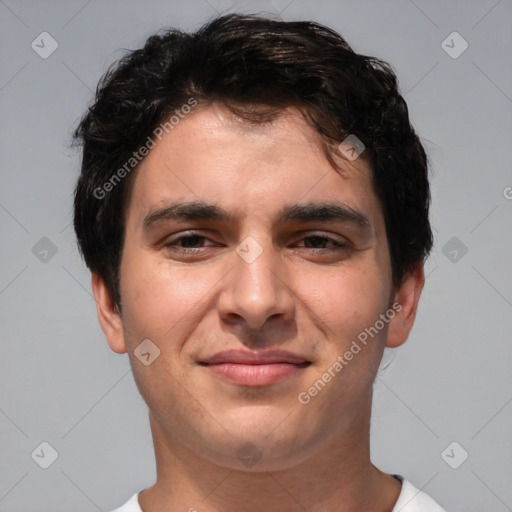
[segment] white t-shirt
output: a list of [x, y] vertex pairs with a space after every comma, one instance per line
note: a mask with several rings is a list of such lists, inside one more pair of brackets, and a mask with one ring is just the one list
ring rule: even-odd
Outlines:
[[[430, 497], [415, 487], [408, 481], [397, 475], [402, 482], [402, 487], [401, 492], [392, 512], [447, 512], [442, 508]], [[122, 506], [111, 512], [142, 512], [138, 500], [138, 493], [136, 493]]]

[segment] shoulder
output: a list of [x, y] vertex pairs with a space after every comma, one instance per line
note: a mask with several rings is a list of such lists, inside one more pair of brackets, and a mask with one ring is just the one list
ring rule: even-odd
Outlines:
[[142, 512], [142, 508], [141, 510], [138, 499], [138, 493], [136, 493], [123, 505], [121, 507], [117, 508], [111, 512]]
[[[402, 490], [392, 512], [446, 512], [444, 509], [425, 493], [419, 490], [407, 480], [400, 478], [402, 482]], [[138, 500], [138, 493], [136, 493], [123, 505], [110, 512], [142, 512]]]
[[402, 481], [402, 490], [392, 512], [446, 512], [442, 507], [431, 498], [408, 481], [400, 477], [399, 479]]

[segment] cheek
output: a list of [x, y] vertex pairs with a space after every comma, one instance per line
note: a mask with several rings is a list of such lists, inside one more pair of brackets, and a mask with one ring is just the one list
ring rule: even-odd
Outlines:
[[312, 312], [311, 318], [318, 322], [320, 329], [325, 330], [328, 338], [334, 338], [342, 345], [348, 343], [367, 327], [374, 324], [379, 315], [384, 312], [388, 305], [390, 289], [389, 280], [379, 267], [366, 265], [354, 266], [341, 266], [335, 272], [332, 268], [321, 272], [316, 272], [314, 280], [308, 273], [298, 273], [296, 277], [297, 293]]
[[[154, 255], [147, 255], [139, 252], [134, 259], [127, 250], [123, 258], [121, 274], [123, 309], [123, 324], [125, 340], [128, 350], [135, 381], [139, 391], [154, 414], [181, 417], [200, 417], [202, 412], [194, 409], [194, 405], [185, 389], [194, 389], [181, 355], [182, 348], [193, 333], [204, 314], [204, 305], [210, 296], [209, 291], [213, 289], [217, 280], [211, 272], [202, 272], [200, 280], [197, 273], [183, 267], [174, 267], [160, 257], [158, 262]], [[145, 338], [151, 340], [160, 350], [158, 357], [148, 366], [141, 364], [136, 357], [136, 349]]]
[[219, 278], [214, 271], [204, 271], [199, 273], [192, 268], [174, 266], [156, 255], [139, 253], [135, 259], [128, 250], [123, 256], [121, 271], [123, 310], [123, 321], [129, 338], [127, 344], [136, 343], [141, 339], [148, 338], [162, 343], [168, 338], [181, 340], [188, 326], [195, 326], [201, 313], [201, 305], [207, 301]]

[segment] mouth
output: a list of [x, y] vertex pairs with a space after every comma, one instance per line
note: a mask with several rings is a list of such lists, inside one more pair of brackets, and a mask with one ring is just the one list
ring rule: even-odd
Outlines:
[[311, 361], [292, 353], [283, 351], [252, 352], [235, 350], [218, 353], [199, 364], [204, 367], [215, 376], [221, 379], [240, 386], [268, 386], [298, 375], [311, 365]]

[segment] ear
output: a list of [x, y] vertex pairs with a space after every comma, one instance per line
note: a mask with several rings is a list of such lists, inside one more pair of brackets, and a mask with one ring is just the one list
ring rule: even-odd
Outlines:
[[92, 273], [92, 288], [96, 304], [98, 317], [100, 325], [105, 335], [111, 350], [117, 353], [122, 354], [127, 352], [125, 342], [121, 315], [118, 306], [112, 298], [110, 294], [103, 278], [98, 273]]
[[395, 316], [390, 320], [387, 336], [386, 346], [390, 348], [394, 348], [403, 344], [407, 339], [414, 323], [419, 300], [425, 282], [423, 264], [419, 264], [414, 270], [406, 275], [400, 287], [395, 291], [393, 301], [397, 306], [393, 308], [396, 312]]

